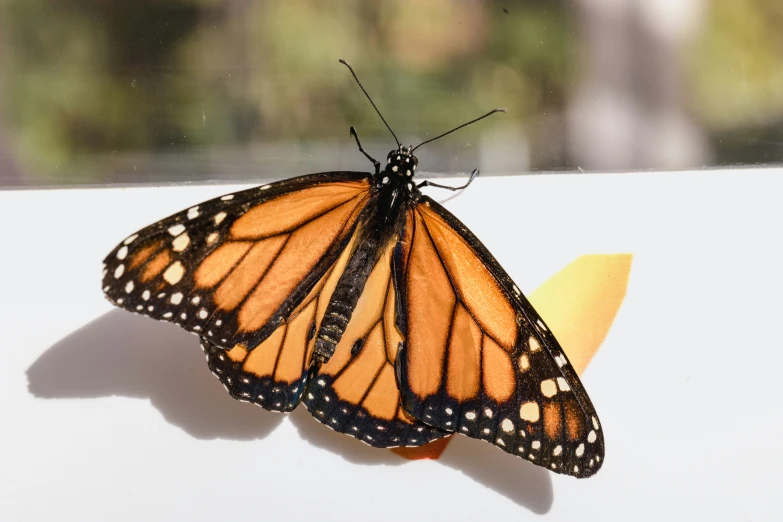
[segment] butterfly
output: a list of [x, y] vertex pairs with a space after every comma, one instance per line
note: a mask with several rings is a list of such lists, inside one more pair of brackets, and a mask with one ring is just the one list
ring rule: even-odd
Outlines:
[[420, 190], [427, 186], [463, 190], [479, 174], [476, 169], [463, 187], [449, 187], [426, 181], [416, 184], [416, 148], [504, 109], [498, 109], [414, 147], [403, 147], [349, 65], [342, 60], [397, 142], [383, 166], [363, 149], [354, 127], [350, 129], [359, 149], [374, 165], [374, 172], [329, 172], [302, 176], [230, 194], [188, 208], [132, 234], [115, 247], [104, 261], [103, 290], [109, 300], [119, 307], [176, 324], [199, 336], [209, 367], [233, 397], [273, 411], [290, 412], [302, 402], [319, 422], [375, 447], [418, 446], [455, 433], [487, 441], [505, 451], [557, 472], [582, 478], [595, 474], [603, 463], [604, 440], [597, 414], [579, 379], [549, 328], [483, 244], [455, 216]]

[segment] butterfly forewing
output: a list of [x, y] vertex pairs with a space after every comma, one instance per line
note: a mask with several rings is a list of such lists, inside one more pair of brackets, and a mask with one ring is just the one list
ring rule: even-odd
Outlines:
[[402, 256], [405, 260], [405, 308], [407, 341], [400, 362], [400, 384], [403, 406], [413, 416], [431, 425], [485, 440], [507, 451], [558, 472], [581, 477], [591, 476], [601, 467], [603, 456], [603, 437], [595, 411], [562, 350], [537, 313], [486, 249], [455, 217], [426, 196], [410, 214], [410, 232]]
[[216, 198], [171, 216], [132, 235], [115, 248], [105, 260], [103, 288], [108, 298], [118, 306], [162, 320], [174, 322], [224, 348], [241, 344], [247, 349], [252, 349], [272, 335], [323, 278], [347, 244], [369, 197], [371, 175], [360, 173], [327, 173], [300, 177]]

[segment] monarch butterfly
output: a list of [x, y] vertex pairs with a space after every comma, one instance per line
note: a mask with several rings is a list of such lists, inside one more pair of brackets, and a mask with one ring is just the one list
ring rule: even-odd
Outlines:
[[376, 447], [418, 446], [457, 432], [489, 442], [502, 449], [559, 473], [584, 478], [600, 469], [605, 449], [601, 427], [591, 402], [558, 342], [522, 293], [481, 242], [451, 213], [419, 190], [427, 185], [457, 190], [467, 187], [479, 173], [476, 169], [462, 188], [412, 181], [418, 164], [415, 149], [503, 109], [497, 109], [415, 147], [403, 147], [349, 65], [342, 60], [397, 142], [384, 167], [363, 149], [354, 128], [350, 129], [360, 151], [374, 164], [374, 172], [331, 172], [307, 175], [219, 197], [174, 214], [127, 237], [106, 257], [102, 289], [112, 304], [175, 324], [199, 335], [210, 368], [234, 398], [274, 411], [289, 412], [302, 402], [319, 422]]

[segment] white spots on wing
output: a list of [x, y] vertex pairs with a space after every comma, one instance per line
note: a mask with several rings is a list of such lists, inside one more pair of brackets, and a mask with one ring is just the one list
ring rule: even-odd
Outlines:
[[218, 327], [222, 325], [222, 320], [217, 320], [214, 325]]
[[233, 193], [228, 195], [222, 196], [220, 199], [223, 201], [229, 201], [233, 199], [234, 197]]
[[199, 296], [195, 296], [191, 299], [191, 303], [195, 305], [197, 305], [199, 304], [201, 299], [200, 298]]
[[138, 234], [133, 234], [124, 240], [123, 243], [125, 245], [129, 245], [139, 237]]
[[531, 352], [536, 352], [540, 350], [541, 346], [539, 342], [534, 336], [530, 336], [529, 341], [529, 348]]
[[129, 250], [127, 246], [122, 246], [118, 251], [116, 255], [117, 259], [121, 260], [125, 259], [127, 255]]
[[150, 306], [152, 305], [148, 306], [148, 311], [151, 312], [154, 310], [154, 306]]
[[532, 453], [528, 455], [528, 459], [532, 461], [533, 460], [535, 460], [535, 455], [533, 455]]
[[584, 453], [585, 447], [583, 443], [579, 443], [581, 444], [576, 448], [575, 454], [577, 457], [581, 457]]
[[167, 319], [172, 317], [172, 312], [167, 312], [163, 314], [163, 317]]
[[489, 428], [484, 428], [483, 431], [484, 434], [488, 434], [492, 432], [491, 431]]
[[136, 308], [137, 311], [141, 311], [143, 310], [143, 306], [141, 305], [137, 305]]
[[227, 216], [227, 212], [221, 212], [217, 214], [216, 214], [213, 218], [215, 225], [219, 225]]
[[310, 400], [314, 399], [314, 395], [312, 393], [308, 393], [308, 399], [312, 399]]
[[318, 385], [323, 387], [324, 385], [325, 387], [326, 381], [323, 379], [319, 379], [317, 382]]
[[495, 442], [496, 442], [497, 445], [504, 447], [506, 446], [505, 442], [500, 438], [497, 438]]
[[208, 311], [207, 310], [202, 308], [198, 313], [198, 317], [201, 319], [206, 319], [209, 315]]
[[130, 294], [133, 290], [134, 289], [134, 285], [133, 281], [128, 281], [128, 282], [125, 286], [125, 291]]
[[182, 252], [188, 247], [190, 243], [190, 239], [187, 233], [183, 233], [175, 238], [172, 242], [172, 247], [175, 252]]
[[594, 427], [596, 430], [600, 429], [597, 417], [593, 416], [592, 417], [592, 423]]
[[115, 279], [119, 279], [123, 274], [125, 270], [124, 264], [121, 264], [115, 269], [114, 274]]
[[219, 234], [216, 232], [212, 232], [212, 233], [208, 235], [206, 239], [206, 243], [209, 245], [213, 244], [219, 237]]
[[447, 415], [451, 415], [453, 412], [453, 410], [452, 409], [447, 407], [445, 410], [444, 410]]
[[486, 417], [491, 419], [493, 416], [493, 411], [488, 407], [484, 409], [484, 414]]
[[596, 462], [600, 462], [601, 458], [600, 455], [596, 455], [595, 458]]
[[507, 433], [512, 433], [514, 430], [514, 425], [512, 421], [507, 418], [502, 421], [500, 425], [502, 430]]
[[199, 206], [195, 206], [191, 208], [190, 208], [187, 213], [187, 218], [190, 220], [197, 218], [200, 215], [199, 210]]
[[537, 323], [540, 328], [544, 331], [548, 331], [545, 325], [542, 321], [541, 319], [537, 319]]
[[260, 191], [268, 190], [271, 186], [270, 183], [259, 188]]
[[172, 294], [171, 298], [170, 299], [171, 304], [177, 305], [180, 304], [183, 298], [183, 294], [179, 292]]
[[597, 439], [597, 435], [595, 431], [591, 430], [588, 435], [587, 439], [589, 443], [594, 443]]
[[557, 379], [557, 383], [560, 390], [560, 391], [567, 392], [565, 391], [570, 391], [570, 387], [567, 382], [563, 377], [558, 377]]
[[557, 392], [557, 387], [554, 380], [550, 379], [546, 379], [541, 382], [540, 386], [542, 394], [546, 397], [549, 398], [553, 397]]
[[[382, 180], [382, 184], [388, 184], [390, 180], [389, 177], [385, 176]], [[396, 167], [394, 167], [395, 172], [396, 171]]]
[[534, 440], [531, 445], [531, 449], [536, 450], [538, 450], [541, 446], [541, 442], [537, 440]]
[[186, 320], [187, 318], [187, 314], [183, 312], [180, 316], [182, 320]]
[[197, 325], [193, 327], [194, 331], [199, 331], [201, 330], [201, 326]]
[[118, 298], [120, 299], [117, 299], [116, 303], [121, 305], [124, 301], [124, 299], [122, 298]]
[[470, 412], [465, 413], [465, 417], [467, 420], [471, 420], [471, 421], [476, 419], [476, 413], [472, 411], [468, 411]]
[[108, 285], [103, 288], [104, 293], [105, 292], [108, 292], [111, 288], [112, 287]]
[[512, 286], [513, 291], [517, 296], [521, 296], [521, 292], [519, 288], [515, 285]]
[[396, 165], [392, 167], [392, 171], [394, 172], [398, 172], [398, 165], [397, 167]]
[[553, 455], [555, 456], [559, 456], [562, 452], [562, 447], [561, 445], [557, 445], [554, 449], [553, 451]]
[[143, 294], [142, 292], [142, 297], [145, 301], [150, 299], [151, 294], [149, 290], [144, 290]]
[[412, 183], [408, 183], [407, 186], [408, 190], [411, 191], [413, 190], [413, 185]]
[[522, 371], [527, 371], [530, 367], [530, 363], [529, 359], [527, 355], [524, 354], [519, 357], [518, 362], [519, 369]]
[[559, 368], [561, 368], [567, 364], [567, 360], [564, 354], [560, 354], [556, 356], [555, 355], [555, 360]]
[[185, 232], [186, 228], [185, 226], [181, 224], [177, 224], [169, 228], [168, 231], [169, 234], [175, 237], [178, 236], [184, 232]]
[[470, 430], [465, 426], [462, 426], [461, 429], [462, 431], [467, 432]]
[[395, 157], [397, 158], [396, 159], [399, 161], [401, 158], [399, 155]]
[[179, 282], [182, 278], [185, 272], [184, 267], [180, 261], [176, 261], [176, 262], [169, 266], [163, 275], [163, 279], [169, 283], [173, 285]]
[[520, 410], [520, 418], [526, 421], [531, 422], [537, 422], [540, 417], [540, 410], [537, 402], [527, 402], [521, 405]]
[[164, 298], [167, 295], [164, 293], [160, 293], [156, 296], [160, 299]]
[[407, 169], [409, 170], [406, 170], [406, 176], [410, 177], [412, 174], [411, 170]]

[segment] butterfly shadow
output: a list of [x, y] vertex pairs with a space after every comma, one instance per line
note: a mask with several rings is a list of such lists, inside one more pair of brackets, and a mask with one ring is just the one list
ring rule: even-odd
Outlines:
[[264, 438], [282, 422], [284, 416], [236, 401], [227, 394], [219, 382], [208, 370], [197, 338], [173, 325], [149, 321], [143, 317], [114, 309], [64, 338], [46, 351], [27, 370], [29, 392], [34, 396], [46, 399], [69, 398], [91, 398], [121, 396], [147, 399], [163, 416], [166, 421], [198, 439], [250, 440]]
[[[105, 314], [64, 338], [46, 351], [27, 370], [29, 391], [33, 396], [44, 399], [73, 398], [85, 399], [119, 396], [148, 399], [167, 421], [197, 439], [251, 440], [264, 438], [276, 428], [286, 416], [266, 411], [232, 399], [208, 370], [196, 337], [170, 324], [154, 322], [118, 309]], [[548, 512], [553, 502], [552, 481], [547, 471], [511, 456], [484, 443], [456, 435], [437, 462], [457, 470], [533, 512], [540, 514]], [[333, 431], [314, 419], [303, 406], [287, 416], [301, 437], [309, 444], [337, 455], [354, 464], [401, 466], [415, 463], [390, 451], [372, 448], [353, 438]]]
[[554, 499], [552, 479], [549, 471], [513, 456], [485, 442], [455, 434], [438, 462], [459, 471], [488, 488], [504, 496], [518, 505], [522, 506], [537, 514], [545, 514], [550, 511]]
[[[442, 465], [455, 469], [479, 483], [537, 514], [545, 514], [550, 510], [553, 503], [553, 488], [551, 476], [547, 470], [516, 458], [484, 442], [457, 435], [453, 437], [446, 449], [436, 461]], [[380, 450], [371, 447], [352, 437], [333, 431], [317, 421], [303, 408], [298, 408], [288, 417], [303, 439], [314, 446], [339, 455], [349, 462], [364, 465], [413, 465], [414, 461], [406, 459], [388, 450]]]

